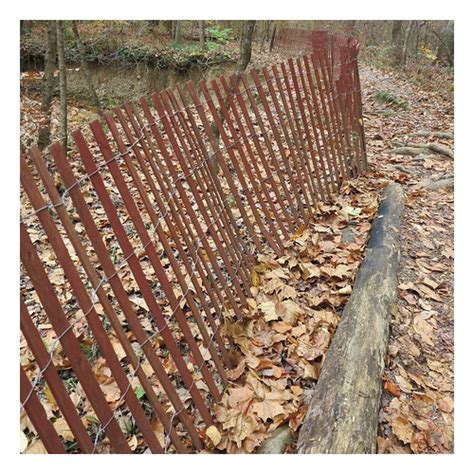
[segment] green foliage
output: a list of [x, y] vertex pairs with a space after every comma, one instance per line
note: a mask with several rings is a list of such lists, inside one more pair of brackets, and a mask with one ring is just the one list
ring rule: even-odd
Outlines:
[[144, 389], [140, 386], [137, 386], [139, 387], [136, 387], [135, 392], [136, 397], [140, 400], [145, 394], [145, 393]]
[[381, 91], [377, 91], [375, 98], [376, 101], [381, 104], [387, 104], [396, 108], [400, 108], [404, 110], [408, 109], [408, 103], [400, 98], [390, 91], [383, 90]]
[[231, 28], [222, 28], [217, 25], [215, 26], [211, 26], [206, 28], [206, 35], [210, 43], [225, 44], [231, 40], [233, 32]]

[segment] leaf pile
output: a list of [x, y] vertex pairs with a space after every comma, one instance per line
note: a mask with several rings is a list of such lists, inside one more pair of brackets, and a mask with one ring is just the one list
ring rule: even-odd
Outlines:
[[[370, 222], [377, 209], [378, 194], [369, 188], [367, 180], [361, 179], [345, 187], [343, 195], [330, 204], [321, 206], [314, 224], [306, 229], [300, 228], [287, 244], [285, 254], [278, 258], [275, 254], [260, 255], [252, 273], [252, 298], [248, 299], [249, 314], [244, 321], [227, 321], [225, 331], [236, 346], [233, 352], [235, 368], [229, 372], [230, 385], [215, 411], [217, 423], [208, 433], [208, 448], [231, 453], [251, 453], [280, 425], [287, 422], [293, 431], [297, 431], [303, 421], [309, 396], [318, 378], [327, 350], [340, 319], [340, 314], [350, 294], [357, 269], [360, 263], [371, 226]], [[351, 239], [343, 236], [350, 227], [353, 233]]]

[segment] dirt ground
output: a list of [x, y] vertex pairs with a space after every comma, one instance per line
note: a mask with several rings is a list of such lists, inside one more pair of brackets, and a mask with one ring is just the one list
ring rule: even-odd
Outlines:
[[[388, 152], [395, 148], [408, 145], [438, 143], [453, 149], [455, 144], [449, 134], [453, 133], [453, 103], [436, 92], [423, 91], [395, 75], [364, 67], [361, 76], [364, 97], [366, 130], [369, 158], [373, 171], [402, 184], [407, 196], [401, 233], [401, 258], [399, 276], [398, 315], [392, 320], [391, 333], [384, 377], [384, 389], [380, 413], [378, 453], [453, 453], [454, 433], [454, 259], [454, 188], [450, 187], [431, 190], [424, 188], [427, 183], [454, 177], [454, 161], [428, 149], [415, 156]], [[375, 98], [382, 91], [396, 95], [398, 103], [382, 104]], [[448, 132], [437, 136], [413, 136], [418, 132]]]

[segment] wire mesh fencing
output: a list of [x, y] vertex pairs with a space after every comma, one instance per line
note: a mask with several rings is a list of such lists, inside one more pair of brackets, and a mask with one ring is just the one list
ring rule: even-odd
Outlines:
[[[21, 159], [22, 214], [21, 219], [21, 403], [24, 428], [31, 437], [39, 437], [48, 452], [118, 453], [141, 452], [190, 452], [202, 450], [205, 429], [213, 424], [212, 407], [227, 385], [226, 371], [232, 367], [231, 346], [226, 337], [226, 320], [245, 317], [252, 288], [252, 271], [256, 255], [269, 251], [282, 255], [286, 240], [313, 220], [317, 207], [337, 193], [343, 181], [356, 177], [367, 168], [357, 63], [358, 45], [353, 39], [315, 33], [303, 55], [263, 69], [201, 83], [196, 87], [190, 82], [104, 113], [103, 122], [93, 121], [88, 129], [72, 132], [75, 147], [67, 152], [56, 142], [44, 156], [35, 146]], [[277, 38], [278, 48], [286, 44]]]

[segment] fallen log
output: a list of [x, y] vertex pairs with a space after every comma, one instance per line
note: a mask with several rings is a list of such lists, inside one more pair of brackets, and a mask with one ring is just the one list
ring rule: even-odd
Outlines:
[[390, 319], [396, 308], [397, 276], [399, 261], [399, 242], [400, 221], [405, 199], [402, 187], [397, 184], [390, 184], [384, 192], [378, 215], [373, 224], [370, 240], [355, 282], [352, 294], [342, 314], [342, 319], [326, 357], [318, 382], [299, 436], [297, 447], [299, 453], [375, 453], [376, 441], [386, 348], [388, 343]]

